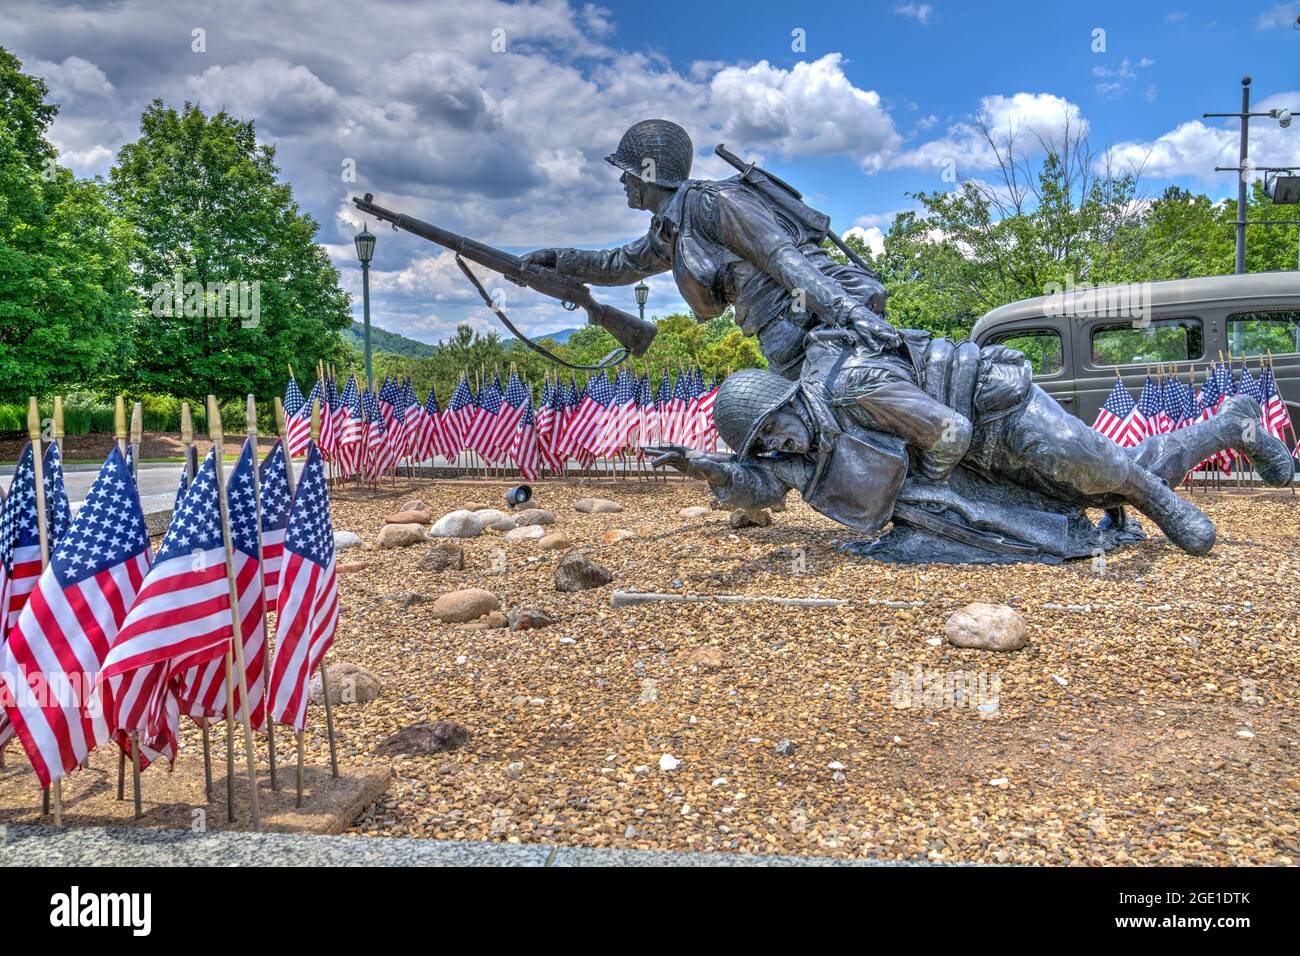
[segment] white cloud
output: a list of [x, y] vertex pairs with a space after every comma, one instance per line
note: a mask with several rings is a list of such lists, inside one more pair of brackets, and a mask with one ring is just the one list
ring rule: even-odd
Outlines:
[[[1145, 177], [1164, 178], [1192, 176], [1208, 183], [1224, 182], [1231, 174], [1214, 172], [1214, 166], [1238, 165], [1239, 129], [1234, 119], [1220, 125], [1209, 125], [1206, 121], [1194, 120], [1182, 124], [1152, 140], [1120, 142], [1108, 150], [1105, 158], [1118, 168], [1141, 168]], [[1263, 118], [1253, 120], [1250, 127], [1250, 152], [1257, 165], [1281, 165], [1295, 158], [1297, 150], [1294, 129], [1284, 131], [1274, 119]], [[1252, 105], [1252, 111], [1263, 112], [1277, 108], [1293, 108], [1300, 103], [1300, 92], [1293, 91], [1270, 96]]]
[[1256, 29], [1263, 30], [1295, 27], [1300, 16], [1300, 2], [1288, 2], [1290, 3], [1277, 4], [1268, 11], [1259, 15], [1256, 21]]
[[844, 233], [844, 237], [854, 236], [862, 240], [875, 256], [881, 255], [884, 250], [884, 234], [879, 226], [873, 226], [866, 228], [855, 225]]
[[38, 60], [25, 64], [30, 72], [43, 78], [49, 87], [50, 98], [57, 102], [107, 96], [115, 90], [105, 74], [95, 63], [78, 56], [69, 56], [60, 63]]
[[708, 117], [724, 137], [753, 145], [769, 145], [785, 156], [846, 153], [855, 157], [866, 169], [879, 169], [901, 140], [877, 92], [857, 89], [844, 74], [841, 54], [831, 53], [811, 62], [800, 62], [788, 70], [777, 68], [764, 61], [747, 68], [727, 67], [714, 74], [709, 87]]
[[1068, 125], [1071, 130], [1086, 131], [1087, 125], [1078, 106], [1055, 94], [1021, 92], [1008, 96], [998, 94], [982, 98], [973, 118], [954, 123], [944, 136], [898, 154], [892, 161], [892, 166], [940, 170], [954, 163], [958, 171], [991, 168], [996, 162], [994, 151], [978, 128], [981, 122], [1000, 143], [1010, 136], [1026, 147], [1035, 148], [1039, 139], [1048, 142], [1059, 141]]
[[924, 25], [928, 25], [933, 12], [933, 8], [931, 4], [925, 3], [918, 4], [910, 1], [907, 4], [894, 7], [894, 13], [904, 16], [914, 18]]

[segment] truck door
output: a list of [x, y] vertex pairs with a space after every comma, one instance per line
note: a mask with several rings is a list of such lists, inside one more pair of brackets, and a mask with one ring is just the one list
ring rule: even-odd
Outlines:
[[1023, 326], [994, 333], [983, 344], [999, 344], [1024, 353], [1031, 363], [1034, 371], [1034, 382], [1042, 388], [1068, 411], [1074, 412], [1077, 399], [1074, 380], [1071, 375], [1072, 362], [1071, 357], [1072, 346], [1068, 336], [1050, 320], [1045, 320], [1042, 325], [1028, 323]]

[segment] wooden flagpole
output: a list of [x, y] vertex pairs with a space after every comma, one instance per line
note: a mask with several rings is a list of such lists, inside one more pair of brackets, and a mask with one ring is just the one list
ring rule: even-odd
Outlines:
[[[332, 706], [326, 665], [323, 656], [319, 666], [327, 728], [327, 734], [330, 753], [332, 778], [338, 779], [339, 775], [334, 727], [332, 717]], [[311, 411], [311, 437], [313, 442], [318, 442], [321, 426], [321, 414], [322, 408], [320, 402], [314, 402]]]
[[[260, 816], [253, 737], [249, 720], [248, 694], [243, 644], [242, 621], [239, 611], [238, 591], [234, 566], [232, 538], [226, 490], [223, 450], [223, 431], [220, 412], [214, 395], [209, 394], [207, 401], [208, 426], [214, 452], [215, 473], [221, 523], [231, 615], [233, 655], [228, 650], [226, 656], [226, 679], [229, 692], [233, 680], [237, 681], [240, 694], [239, 716], [243, 727], [246, 761], [250, 792], [250, 811], [253, 830], [260, 831]], [[231, 695], [228, 691], [228, 708], [226, 716], [228, 724], [234, 721], [233, 708], [229, 707]], [[237, 674], [232, 675], [232, 656]]]
[[[275, 415], [277, 428], [285, 459], [286, 480], [291, 500], [295, 492], [296, 484], [293, 469], [292, 460], [289, 455], [287, 417], [281, 400], [277, 398], [275, 402]], [[296, 756], [297, 762], [296, 785], [296, 806], [301, 808], [303, 804], [304, 776], [304, 752], [303, 731], [296, 730]], [[273, 673], [274, 657], [268, 657], [268, 674]], [[278, 649], [278, 629], [279, 617], [277, 612], [277, 636], [276, 649]], [[283, 565], [280, 584], [283, 585]], [[273, 719], [268, 712], [268, 721]]]
[[[28, 403], [28, 430], [33, 452], [34, 487], [37, 516], [38, 533], [42, 572], [49, 565], [50, 549], [44, 482], [41, 425], [37, 400], [33, 395]], [[55, 779], [49, 787], [44, 788], [43, 800], [50, 800], [54, 826], [59, 827], [63, 826], [62, 809], [61, 779]]]
[[[183, 465], [186, 475], [186, 489], [192, 484], [196, 475], [196, 464], [194, 454], [194, 439], [192, 414], [189, 402], [183, 401], [181, 407], [181, 436], [184, 461]], [[205, 716], [198, 720], [202, 735], [205, 788], [205, 796], [210, 800], [213, 792], [211, 759], [210, 720]]]
[[[254, 394], [248, 394], [247, 399], [246, 424], [248, 437], [254, 450], [253, 481], [259, 562], [258, 570], [262, 595], [262, 615], [266, 662], [262, 706], [265, 711], [266, 704], [266, 688], [269, 684], [270, 638], [270, 629], [267, 623], [265, 572], [262, 526], [263, 517], [260, 487], [257, 420]], [[276, 757], [274, 734], [274, 721], [266, 720], [268, 743], [270, 785], [273, 792], [278, 792]]]
[[[131, 734], [130, 754], [132, 765], [134, 815], [137, 820], [143, 816], [140, 774], [139, 733], [136, 731]], [[114, 430], [119, 452], [125, 460], [128, 453], [128, 433], [124, 397], [120, 395], [115, 398], [114, 421]], [[118, 800], [125, 799], [125, 766], [127, 755], [123, 751], [119, 756]]]

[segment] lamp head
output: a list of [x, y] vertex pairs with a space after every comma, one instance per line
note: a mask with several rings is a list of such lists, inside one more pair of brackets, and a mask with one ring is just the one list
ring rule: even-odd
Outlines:
[[532, 499], [532, 488], [527, 484], [514, 487], [506, 491], [504, 496], [507, 507], [511, 509], [527, 503]]

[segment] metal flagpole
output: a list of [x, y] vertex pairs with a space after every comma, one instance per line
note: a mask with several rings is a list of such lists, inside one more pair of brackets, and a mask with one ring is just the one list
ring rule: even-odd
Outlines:
[[[254, 747], [249, 715], [249, 704], [243, 644], [242, 623], [240, 615], [226, 487], [222, 446], [223, 434], [221, 419], [215, 396], [209, 394], [207, 402], [209, 434], [213, 443], [217, 492], [222, 525], [222, 532], [231, 614], [233, 655], [240, 696], [240, 719], [243, 726], [246, 759], [250, 791], [250, 807], [253, 830], [261, 830]], [[226, 658], [226, 676], [228, 688], [231, 682], [231, 655], [228, 650]], [[227, 723], [233, 722], [233, 710], [227, 709]]]
[[[37, 399], [33, 396], [28, 399], [28, 430], [33, 452], [34, 485], [42, 574], [49, 564], [50, 552], [44, 482], [41, 426]], [[51, 797], [53, 822], [56, 827], [63, 826], [61, 779], [56, 779], [44, 791], [43, 800]]]
[[[254, 450], [253, 483], [257, 529], [258, 558], [258, 571], [262, 597], [261, 601], [266, 660], [270, 661], [270, 630], [267, 623], [265, 572], [265, 560], [262, 537], [262, 505], [260, 491], [257, 418], [254, 394], [248, 394], [246, 420], [248, 438]], [[267, 729], [270, 785], [273, 792], [278, 792], [276, 756], [273, 721], [266, 720]], [[261, 705], [265, 711], [266, 702], [265, 689], [269, 684], [269, 671], [264, 666], [264, 687]]]

